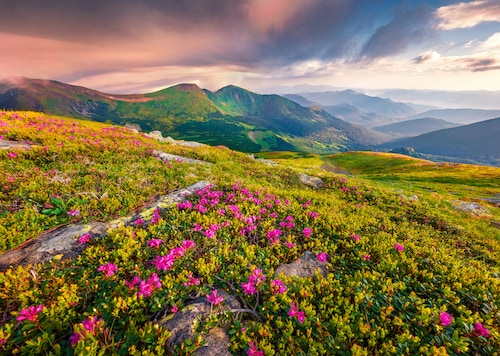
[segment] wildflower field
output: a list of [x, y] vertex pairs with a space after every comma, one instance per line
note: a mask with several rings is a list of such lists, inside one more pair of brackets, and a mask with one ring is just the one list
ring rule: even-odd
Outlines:
[[[174, 354], [190, 355], [203, 345], [203, 337], [213, 326], [225, 327], [230, 339], [229, 352], [238, 355], [322, 355], [465, 354], [494, 355], [500, 352], [500, 229], [494, 222], [499, 210], [491, 204], [492, 218], [477, 218], [456, 210], [443, 195], [427, 194], [414, 201], [395, 193], [393, 183], [334, 172], [306, 162], [308, 157], [297, 158], [294, 165], [271, 166], [224, 147], [187, 147], [164, 144], [124, 128], [30, 112], [0, 112], [0, 139], [32, 143], [31, 149], [0, 150], [0, 252], [15, 248], [43, 232], [68, 223], [109, 220], [135, 212], [155, 198], [204, 179], [213, 183], [182, 202], [155, 211], [150, 220], [136, 220], [132, 224], [111, 229], [103, 236], [83, 235], [77, 239], [86, 248], [76, 260], [55, 260], [35, 266], [15, 266], [0, 274], [0, 354], [86, 354], [163, 355], [171, 332], [160, 324], [188, 306], [194, 298], [204, 297], [211, 306], [211, 316], [196, 325], [195, 338], [178, 345]], [[293, 262], [308, 251], [325, 266], [325, 273], [306, 278], [290, 277], [274, 273], [279, 266]], [[152, 149], [207, 161], [214, 165], [192, 165], [182, 162], [161, 162], [152, 153]], [[315, 190], [300, 182], [298, 172], [316, 175], [325, 183]], [[237, 310], [224, 309], [226, 293], [237, 297], [243, 307]], [[498, 178], [499, 170], [493, 172], [483, 182]]]

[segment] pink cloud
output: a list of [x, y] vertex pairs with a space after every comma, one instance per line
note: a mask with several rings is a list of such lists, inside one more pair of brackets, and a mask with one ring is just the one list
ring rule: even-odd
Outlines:
[[497, 0], [477, 0], [470, 2], [462, 2], [451, 5], [441, 7], [436, 10], [435, 15], [439, 21], [438, 28], [444, 30], [451, 30], [459, 28], [468, 28], [473, 27], [483, 22], [493, 21], [498, 22], [500, 21], [500, 2]]

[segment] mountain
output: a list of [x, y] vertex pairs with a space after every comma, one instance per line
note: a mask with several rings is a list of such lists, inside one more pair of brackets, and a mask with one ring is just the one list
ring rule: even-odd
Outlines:
[[374, 126], [373, 130], [395, 136], [415, 136], [438, 130], [451, 128], [456, 127], [460, 125], [454, 123], [439, 119], [427, 118], [423, 118], [419, 119], [416, 119], [404, 121], [387, 125], [375, 127]]
[[310, 106], [313, 104], [319, 104], [325, 111], [334, 116], [349, 122], [367, 127], [379, 126], [398, 121], [417, 112], [415, 108], [407, 104], [395, 102], [389, 99], [371, 96], [351, 90], [344, 90], [342, 91], [312, 92], [304, 92], [297, 94], [288, 94], [286, 97], [300, 104]]
[[432, 118], [444, 120], [458, 123], [463, 124], [469, 124], [494, 118], [500, 116], [500, 110], [490, 110], [478, 109], [463, 108], [459, 109], [439, 109], [427, 111], [411, 116], [407, 119]]
[[158, 130], [177, 139], [193, 140], [213, 145], [224, 145], [241, 151], [252, 152], [271, 150], [284, 150], [316, 152], [331, 152], [368, 147], [388, 140], [388, 136], [346, 122], [334, 117], [318, 107], [306, 108], [292, 101], [277, 95], [259, 95], [235, 86], [228, 86], [215, 92], [204, 90], [193, 84], [181, 84], [149, 94], [113, 95], [54, 81], [22, 78], [12, 78], [0, 82], [0, 108], [16, 110], [30, 110], [41, 111], [51, 114], [77, 117], [123, 125], [135, 125], [146, 131]]
[[500, 118], [497, 118], [468, 125], [430, 132], [419, 136], [410, 138], [397, 140], [383, 145], [386, 148], [391, 148], [412, 147], [417, 153], [433, 155], [438, 159], [444, 159], [453, 158], [471, 162], [481, 162], [496, 165], [500, 165]]

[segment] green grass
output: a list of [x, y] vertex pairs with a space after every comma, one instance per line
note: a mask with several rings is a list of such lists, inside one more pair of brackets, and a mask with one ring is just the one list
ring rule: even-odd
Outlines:
[[[173, 205], [159, 212], [158, 221], [112, 229], [105, 237], [89, 239], [81, 256], [73, 260], [55, 260], [35, 266], [14, 267], [0, 274], [0, 354], [111, 354], [154, 355], [164, 352], [170, 331], [157, 326], [160, 319], [172, 315], [174, 306], [181, 310], [196, 296], [205, 296], [216, 288], [234, 295], [250, 313], [230, 314], [214, 306], [212, 316], [196, 325], [195, 333], [202, 336], [215, 325], [227, 325], [232, 354], [246, 354], [252, 343], [266, 355], [289, 354], [389, 355], [398, 354], [495, 354], [500, 348], [500, 232], [491, 222], [498, 221], [498, 209], [491, 206], [492, 218], [477, 218], [455, 210], [450, 199], [476, 199], [478, 195], [498, 192], [498, 170], [476, 166], [436, 164], [393, 155], [365, 153], [348, 153], [327, 156], [289, 152], [258, 154], [283, 164], [273, 167], [225, 147], [185, 147], [162, 144], [124, 129], [72, 119], [52, 118], [39, 113], [6, 113], [0, 115], [0, 135], [7, 139], [30, 140], [41, 146], [30, 151], [0, 151], [1, 216], [0, 227], [9, 228], [2, 241], [4, 250], [23, 243], [28, 237], [69, 222], [105, 220], [135, 211], [157, 196], [203, 179], [216, 185], [189, 198], [192, 207]], [[327, 254], [327, 275], [300, 279], [273, 275], [279, 265], [292, 262], [306, 251]], [[211, 166], [190, 166], [182, 163], [162, 164], [150, 154], [151, 148], [215, 163]], [[189, 239], [196, 245], [176, 257], [171, 267], [163, 270], [153, 263], [161, 256], [167, 256]], [[162, 285], [154, 287], [149, 296], [140, 294], [139, 285], [129, 286], [135, 276], [145, 282], [155, 274]], [[247, 283], [257, 267], [266, 277], [253, 294], [245, 293], [241, 283]], [[299, 182], [299, 171], [322, 178], [325, 186], [314, 190]], [[175, 354], [188, 355], [201, 345], [196, 340], [180, 345]], [[29, 320], [17, 320], [29, 307], [44, 306]], [[47, 203], [66, 211], [58, 214], [43, 213]], [[118, 269], [108, 277], [100, 269], [110, 262]], [[287, 291], [275, 292], [272, 279], [281, 279]], [[303, 322], [289, 313], [293, 303], [304, 316]], [[93, 329], [85, 331], [84, 323], [95, 317], [99, 321]], [[400, 197], [400, 190], [407, 195], [419, 193], [418, 202]], [[199, 285], [185, 286], [191, 275], [201, 280]], [[442, 322], [441, 314], [446, 312], [452, 317], [449, 326]], [[488, 329], [490, 336], [480, 335], [477, 323]], [[150, 247], [150, 240], [161, 239], [160, 247]], [[78, 217], [69, 217], [67, 211], [79, 209]], [[276, 241], [271, 238], [278, 228], [281, 233]], [[398, 252], [395, 243], [405, 247]]]

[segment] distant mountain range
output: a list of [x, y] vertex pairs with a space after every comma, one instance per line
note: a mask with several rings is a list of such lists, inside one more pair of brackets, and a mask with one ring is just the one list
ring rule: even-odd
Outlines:
[[0, 107], [5, 109], [42, 111], [49, 114], [77, 117], [123, 125], [135, 125], [146, 131], [158, 130], [177, 139], [193, 140], [214, 145], [225, 145], [231, 148], [246, 152], [254, 152], [268, 150], [291, 150], [323, 153], [366, 148], [388, 140], [388, 136], [347, 122], [337, 118], [318, 107], [307, 108], [278, 95], [259, 95], [235, 86], [229, 86], [214, 92], [203, 90], [193, 84], [182, 84], [149, 94], [113, 95], [55, 81], [20, 78], [12, 78], [0, 82]]
[[397, 138], [400, 138], [404, 136], [416, 136], [430, 132], [460, 126], [458, 124], [443, 120], [439, 119], [429, 118], [420, 118], [418, 119], [408, 120], [396, 123], [381, 126], [372, 128], [373, 130], [384, 133], [388, 134]]
[[412, 116], [407, 119], [432, 118], [439, 119], [461, 124], [469, 124], [490, 119], [495, 118], [500, 116], [500, 110], [467, 109], [437, 109], [423, 112]]
[[[435, 131], [414, 137], [397, 140], [389, 143], [383, 144], [381, 148], [390, 149], [399, 149], [404, 148], [408, 151], [410, 147], [416, 152], [416, 156], [436, 160], [444, 160], [446, 161], [460, 159], [459, 161], [478, 162], [500, 166], [500, 118], [496, 118], [468, 125], [458, 127]], [[422, 156], [421, 154], [430, 155], [429, 157]]]

